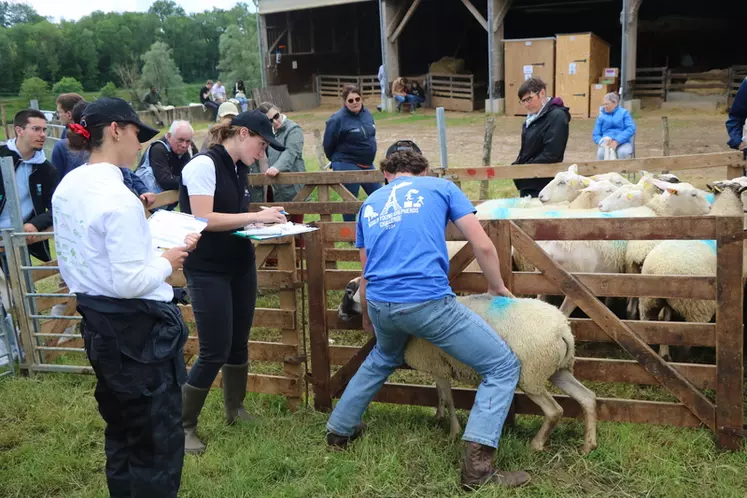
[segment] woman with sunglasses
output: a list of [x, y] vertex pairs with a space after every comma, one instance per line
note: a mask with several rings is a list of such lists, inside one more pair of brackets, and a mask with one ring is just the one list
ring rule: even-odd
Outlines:
[[[285, 150], [281, 152], [271, 148], [267, 150], [266, 158], [263, 158], [249, 166], [249, 174], [264, 174], [271, 177], [275, 177], [280, 173], [301, 173], [306, 171], [303, 156], [304, 138], [302, 129], [299, 125], [285, 116], [276, 105], [270, 102], [262, 102], [257, 109], [268, 117], [272, 125], [276, 140], [284, 146]], [[277, 184], [272, 186], [251, 188], [251, 202], [291, 202], [303, 186], [299, 184]], [[291, 215], [288, 220], [297, 223], [303, 223], [303, 215]]]
[[[375, 133], [376, 131], [373, 117], [363, 105], [360, 88], [354, 85], [350, 85], [344, 88], [343, 97], [344, 106], [327, 120], [323, 143], [325, 154], [331, 162], [331, 170], [336, 171], [351, 171], [372, 170], [377, 148]], [[361, 184], [344, 184], [350, 192], [357, 197], [361, 186], [368, 195], [381, 187], [381, 183], [367, 183]], [[343, 217], [344, 221], [355, 221], [355, 215], [346, 213]]]

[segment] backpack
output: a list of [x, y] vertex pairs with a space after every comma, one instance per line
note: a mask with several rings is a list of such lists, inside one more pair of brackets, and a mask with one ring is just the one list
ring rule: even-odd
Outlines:
[[156, 194], [162, 192], [163, 190], [159, 185], [154, 175], [150, 162], [150, 148], [157, 143], [163, 144], [166, 148], [168, 152], [171, 152], [170, 146], [167, 141], [157, 140], [150, 145], [143, 156], [140, 163], [134, 172], [134, 174], [140, 178], [148, 189], [148, 191]]

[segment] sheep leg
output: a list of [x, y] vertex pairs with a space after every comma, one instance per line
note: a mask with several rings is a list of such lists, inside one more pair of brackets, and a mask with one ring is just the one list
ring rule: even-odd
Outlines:
[[542, 451], [548, 439], [550, 434], [553, 430], [562, 416], [563, 412], [562, 408], [547, 391], [541, 394], [534, 394], [526, 393], [531, 400], [540, 407], [544, 414], [544, 418], [542, 426], [530, 443], [530, 448], [535, 451]]
[[437, 389], [440, 393], [448, 410], [450, 425], [450, 433], [449, 435], [451, 440], [455, 440], [461, 432], [461, 427], [457, 418], [456, 412], [453, 399], [451, 387], [451, 380], [447, 378], [437, 378], [436, 383]]
[[436, 413], [436, 418], [438, 421], [442, 421], [445, 419], [446, 405], [445, 395], [442, 391], [441, 386], [437, 378], [436, 383], [437, 400]]
[[575, 303], [568, 297], [566, 296], [563, 301], [559, 309], [566, 317], [570, 317], [570, 316], [577, 307]]
[[627, 316], [628, 320], [639, 320], [640, 317], [639, 312], [638, 297], [629, 297], [627, 307]]
[[587, 388], [575, 378], [569, 370], [565, 369], [560, 369], [549, 378], [552, 384], [578, 402], [581, 407], [584, 414], [584, 443], [582, 449], [582, 453], [586, 455], [597, 447], [597, 406], [595, 393]]
[[[646, 297], [639, 299], [639, 312], [641, 320], [650, 321], [660, 321], [662, 312], [667, 305], [664, 299], [654, 299]], [[666, 361], [671, 361], [671, 357], [668, 345], [659, 345], [659, 355]]]

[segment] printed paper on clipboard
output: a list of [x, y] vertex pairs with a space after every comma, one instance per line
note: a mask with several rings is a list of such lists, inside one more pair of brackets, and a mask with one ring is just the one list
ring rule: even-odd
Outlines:
[[244, 230], [235, 232], [236, 235], [255, 240], [266, 240], [275, 238], [300, 234], [318, 230], [318, 227], [311, 227], [307, 225], [289, 222], [284, 224], [276, 224], [263, 226], [255, 225], [246, 226]]
[[186, 236], [191, 233], [201, 233], [207, 225], [207, 220], [183, 213], [171, 211], [157, 210], [148, 220], [152, 241], [152, 247], [155, 253], [159, 255], [168, 249], [175, 247], [184, 246], [184, 241]]

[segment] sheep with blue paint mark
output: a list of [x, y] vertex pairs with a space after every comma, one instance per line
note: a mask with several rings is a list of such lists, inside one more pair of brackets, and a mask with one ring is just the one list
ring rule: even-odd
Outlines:
[[[532, 450], [542, 451], [551, 433], [564, 411], [546, 389], [547, 380], [579, 403], [584, 415], [584, 440], [582, 451], [585, 455], [597, 447], [596, 429], [597, 423], [596, 396], [573, 376], [572, 371], [575, 356], [575, 341], [567, 318], [554, 306], [535, 299], [497, 297], [484, 294], [456, 298], [460, 303], [466, 306], [483, 318], [510, 347], [521, 363], [521, 370], [518, 386], [535, 403], [540, 407], [544, 415], [543, 425], [530, 444]], [[413, 336], [408, 342], [404, 354], [405, 363], [413, 369], [433, 375], [436, 384], [439, 400], [437, 408], [437, 416], [442, 418], [447, 410], [450, 424], [450, 437], [455, 438], [462, 431], [456, 415], [451, 388], [452, 380], [473, 385], [479, 384], [482, 380], [473, 369], [458, 361], [428, 341]], [[358, 277], [349, 283], [338, 311], [340, 319], [349, 320], [361, 313]]]
[[[640, 272], [645, 275], [675, 275], [716, 276], [717, 258], [715, 241], [685, 240], [665, 240], [656, 245], [645, 258]], [[676, 319], [692, 322], [709, 322], [714, 318], [717, 307], [716, 301], [672, 298], [665, 299], [646, 297], [640, 297], [638, 305], [640, 318], [644, 320], [658, 320], [669, 321]], [[715, 200], [710, 212], [711, 216], [742, 216], [744, 210], [741, 195], [747, 188], [736, 181], [713, 182], [709, 187], [715, 192]], [[660, 355], [666, 359], [671, 359], [668, 345], [661, 345]], [[747, 265], [743, 270], [743, 281], [747, 276]], [[747, 257], [747, 252], [742, 253]]]

